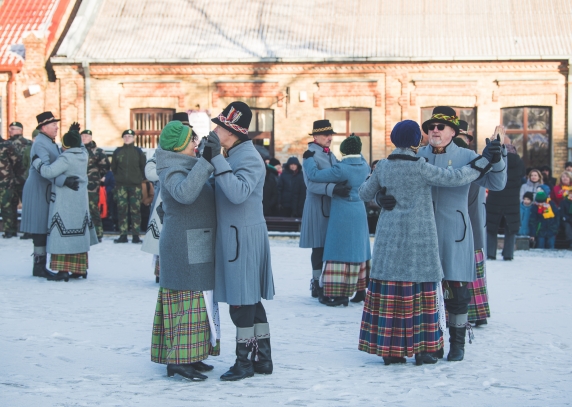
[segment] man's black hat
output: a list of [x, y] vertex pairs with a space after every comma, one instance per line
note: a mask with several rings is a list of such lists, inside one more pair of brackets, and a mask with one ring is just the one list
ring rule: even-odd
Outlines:
[[36, 116], [38, 124], [36, 129], [39, 129], [43, 126], [52, 123], [61, 121], [59, 120], [61, 119], [56, 119], [50, 111], [48, 111], [40, 114]]
[[92, 135], [92, 131], [90, 130], [84, 129], [86, 130], [84, 130], [79, 134], [85, 134]]
[[468, 122], [467, 122], [463, 120], [459, 120], [459, 135], [462, 135], [468, 138], [471, 143], [474, 139], [472, 135], [468, 133]]
[[179, 121], [183, 123], [183, 125], [190, 126], [188, 113], [184, 112], [178, 112], [174, 113], [172, 118], [171, 121]]
[[15, 122], [10, 123], [9, 127], [13, 127], [12, 126], [21, 128], [22, 129], [23, 129], [23, 125], [19, 122], [15, 121]]
[[423, 131], [427, 134], [429, 134], [428, 127], [429, 123], [442, 123], [454, 129], [455, 131], [455, 136], [459, 134], [459, 119], [456, 115], [455, 110], [450, 107], [446, 106], [438, 106], [433, 109], [431, 118], [423, 123], [422, 126]]
[[239, 101], [235, 101], [230, 104], [216, 117], [211, 120], [214, 123], [224, 128], [240, 138], [239, 139], [244, 141], [248, 140], [248, 130], [252, 117], [252, 112], [249, 106], [245, 103]]
[[134, 131], [132, 129], [128, 129], [126, 130], [122, 133], [122, 137], [126, 135], [135, 135]]
[[316, 120], [318, 121], [314, 121], [313, 126], [312, 133], [308, 134], [312, 136], [323, 135], [327, 135], [336, 134], [333, 130], [332, 126], [329, 120]]

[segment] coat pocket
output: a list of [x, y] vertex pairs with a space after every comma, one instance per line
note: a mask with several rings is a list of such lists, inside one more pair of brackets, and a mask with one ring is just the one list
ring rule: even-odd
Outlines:
[[[235, 226], [230, 225], [231, 231], [229, 235], [229, 246], [231, 249], [229, 249], [229, 254], [235, 253], [234, 259], [229, 259], [228, 262], [234, 262], [238, 259], [239, 255], [239, 243], [238, 228]], [[234, 242], [236, 246], [235, 252], [232, 249], [232, 248]]]
[[188, 264], [194, 264], [210, 263], [214, 262], [214, 229], [210, 228], [203, 228], [199, 229], [186, 230], [187, 236]]
[[467, 226], [464, 214], [461, 211], [457, 210], [458, 213], [456, 221], [456, 238], [455, 242], [461, 242], [465, 239]]

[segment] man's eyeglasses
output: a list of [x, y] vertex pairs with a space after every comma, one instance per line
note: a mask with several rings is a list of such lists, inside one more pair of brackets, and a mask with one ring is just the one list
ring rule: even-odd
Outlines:
[[436, 128], [440, 131], [445, 130], [443, 129], [447, 126], [444, 124], [429, 124], [428, 127], [429, 130], [432, 131]]

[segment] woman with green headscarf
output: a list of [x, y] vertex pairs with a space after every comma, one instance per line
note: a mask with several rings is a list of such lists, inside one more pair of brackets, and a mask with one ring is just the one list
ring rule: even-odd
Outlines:
[[208, 377], [201, 373], [214, 368], [202, 362], [210, 355], [219, 355], [219, 340], [218, 305], [212, 301], [215, 278], [214, 259], [216, 220], [214, 193], [212, 186], [207, 181], [215, 168], [206, 160], [195, 156], [197, 137], [191, 127], [183, 125], [181, 121], [172, 121], [162, 130], [156, 156], [156, 169], [161, 184], [162, 212], [162, 228], [159, 249], [161, 276], [152, 334], [151, 360], [156, 363], [166, 364], [168, 376], [180, 375], [190, 380], [204, 380]]

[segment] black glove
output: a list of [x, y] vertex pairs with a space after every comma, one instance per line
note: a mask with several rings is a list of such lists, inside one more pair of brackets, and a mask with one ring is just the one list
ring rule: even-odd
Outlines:
[[[351, 187], [346, 185], [347, 184], [347, 180], [336, 184], [333, 190], [333, 194], [342, 197], [348, 197], [352, 188]], [[312, 155], [314, 154], [313, 152]]]
[[502, 155], [502, 149], [500, 139], [500, 135], [497, 135], [497, 138], [492, 141], [487, 138], [486, 141], [486, 146], [483, 151], [482, 156], [486, 158], [491, 164], [494, 164], [500, 162]]
[[203, 159], [204, 158], [210, 163], [213, 158], [220, 154], [221, 147], [220, 140], [217, 134], [211, 131], [208, 135], [202, 155]]
[[161, 224], [163, 224], [163, 221], [165, 213], [162, 207], [162, 202], [157, 206], [156, 211], [158, 216], [160, 220]]
[[306, 159], [314, 156], [315, 152], [308, 150], [306, 150], [303, 155], [303, 159]]
[[75, 191], [78, 191], [79, 187], [79, 177], [77, 176], [69, 176], [71, 177], [67, 177], [63, 185]]
[[70, 125], [69, 130], [69, 132], [75, 131], [79, 133], [81, 128], [79, 123], [78, 122], [74, 122]]
[[32, 163], [37, 159], [40, 157], [36, 154], [32, 157]]
[[393, 210], [397, 202], [394, 197], [393, 195], [386, 195], [386, 192], [387, 188], [383, 186], [380, 190], [376, 195], [375, 200], [378, 205], [379, 206], [384, 209], [388, 211], [389, 211]]

